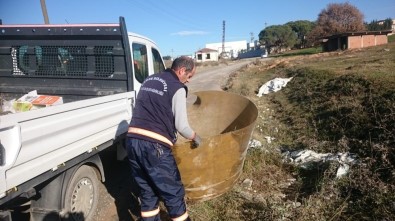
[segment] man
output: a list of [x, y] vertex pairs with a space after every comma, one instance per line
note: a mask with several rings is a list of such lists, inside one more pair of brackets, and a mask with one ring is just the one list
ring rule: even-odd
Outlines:
[[184, 199], [185, 193], [178, 168], [171, 149], [177, 140], [177, 131], [185, 138], [192, 140], [194, 147], [199, 146], [201, 139], [189, 126], [186, 109], [186, 105], [187, 87], [183, 84], [188, 83], [195, 73], [196, 69], [193, 59], [187, 57], [179, 57], [173, 61], [172, 67], [163, 72], [148, 77], [143, 83], [138, 94], [131, 121], [128, 133], [127, 148], [129, 162], [132, 170], [132, 174], [140, 189], [141, 213], [142, 220], [160, 220], [159, 213], [159, 198], [163, 199], [164, 203], [171, 218], [175, 221], [191, 220], [188, 216]]

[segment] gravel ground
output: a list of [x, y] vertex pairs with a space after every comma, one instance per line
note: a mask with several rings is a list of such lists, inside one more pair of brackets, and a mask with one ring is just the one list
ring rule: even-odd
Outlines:
[[[127, 160], [114, 162], [114, 161], [104, 159], [103, 161], [106, 177], [106, 182], [100, 185], [100, 201], [96, 216], [96, 221], [135, 221], [139, 220], [140, 209], [137, 197], [136, 186], [130, 174], [130, 169]], [[164, 221], [171, 220], [168, 216], [164, 207], [161, 203], [161, 220]]]
[[97, 213], [97, 221], [133, 221], [138, 219], [139, 210], [139, 206], [138, 201], [134, 193], [136, 191], [136, 187], [132, 181], [130, 173], [130, 169], [128, 164], [126, 160], [122, 161], [112, 161], [104, 158], [103, 162], [105, 170], [106, 182], [100, 185], [100, 201]]

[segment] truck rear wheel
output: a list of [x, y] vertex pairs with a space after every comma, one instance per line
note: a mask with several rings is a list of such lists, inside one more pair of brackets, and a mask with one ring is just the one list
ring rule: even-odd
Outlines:
[[93, 220], [96, 213], [97, 208], [99, 199], [99, 181], [95, 171], [91, 166], [83, 165], [75, 172], [67, 187], [64, 200], [65, 210], [66, 210], [64, 215], [69, 219], [66, 220], [84, 221], [88, 221]]

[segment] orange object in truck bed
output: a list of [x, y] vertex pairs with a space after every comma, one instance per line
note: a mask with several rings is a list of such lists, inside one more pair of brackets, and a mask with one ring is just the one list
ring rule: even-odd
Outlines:
[[63, 101], [62, 97], [58, 96], [57, 96], [40, 95], [30, 103], [34, 104], [32, 105], [43, 106], [49, 106], [53, 105], [62, 104], [63, 102]]

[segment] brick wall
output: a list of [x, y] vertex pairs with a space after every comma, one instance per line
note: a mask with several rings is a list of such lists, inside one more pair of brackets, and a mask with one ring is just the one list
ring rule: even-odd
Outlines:
[[348, 49], [352, 49], [361, 48], [361, 36], [349, 36], [348, 39]]
[[376, 40], [375, 42], [376, 36], [374, 35], [363, 35], [362, 38], [362, 43], [361, 47], [366, 47], [375, 46], [376, 44]]
[[388, 43], [388, 39], [386, 35], [362, 35], [358, 36], [348, 36], [348, 49], [362, 48], [367, 47], [379, 45], [386, 44]]
[[388, 42], [388, 37], [385, 35], [376, 35], [376, 45], [378, 45], [387, 44]]

